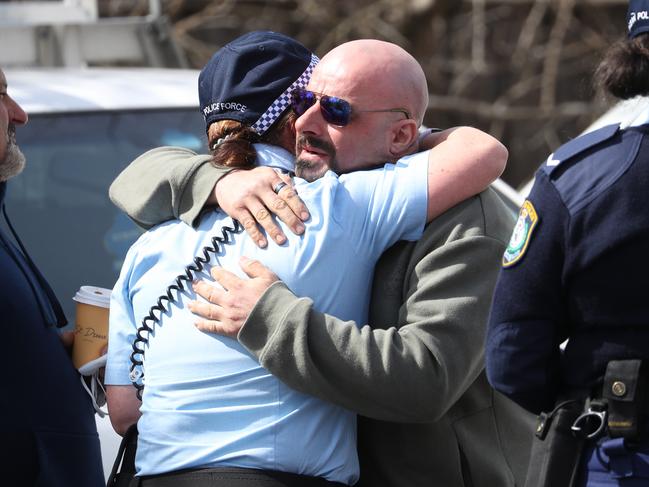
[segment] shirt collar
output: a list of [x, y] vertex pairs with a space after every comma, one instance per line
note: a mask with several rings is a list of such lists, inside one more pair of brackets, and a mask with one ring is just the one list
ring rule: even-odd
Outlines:
[[623, 124], [622, 128], [632, 127], [644, 125], [649, 124], [649, 103], [647, 103], [647, 99], [643, 97], [644, 98], [638, 98], [638, 103], [643, 103], [646, 107], [640, 111], [633, 119], [624, 124]]
[[288, 151], [280, 147], [262, 143], [253, 144], [257, 152], [257, 164], [261, 166], [268, 166], [279, 169], [293, 174], [295, 168], [294, 163], [294, 155]]

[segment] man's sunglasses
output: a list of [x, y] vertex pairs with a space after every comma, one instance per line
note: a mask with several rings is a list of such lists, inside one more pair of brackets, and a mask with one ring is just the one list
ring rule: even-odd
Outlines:
[[[294, 90], [291, 96], [291, 107], [298, 117], [303, 114], [319, 100], [320, 108], [321, 113], [325, 121], [337, 126], [346, 126], [350, 122], [352, 114], [352, 107], [350, 103], [343, 99], [314, 92], [299, 88]], [[360, 110], [354, 110], [355, 113], [370, 112], [390, 112], [403, 113], [407, 120], [411, 118], [409, 112], [403, 108], [392, 108], [390, 109]]]

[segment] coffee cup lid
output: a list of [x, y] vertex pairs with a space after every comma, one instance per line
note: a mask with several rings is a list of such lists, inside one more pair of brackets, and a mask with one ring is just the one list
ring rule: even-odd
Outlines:
[[92, 286], [81, 286], [80, 288], [72, 299], [77, 302], [107, 308], [110, 306], [110, 296], [112, 291], [109, 289]]

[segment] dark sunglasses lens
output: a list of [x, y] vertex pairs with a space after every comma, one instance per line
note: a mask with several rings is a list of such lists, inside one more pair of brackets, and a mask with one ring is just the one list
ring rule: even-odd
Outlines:
[[320, 100], [320, 104], [323, 117], [329, 123], [340, 126], [344, 126], [348, 124], [351, 116], [351, 105], [346, 100], [334, 97], [323, 95]]
[[291, 101], [291, 105], [293, 110], [297, 116], [300, 116], [308, 110], [312, 106], [316, 103], [316, 98], [315, 94], [307, 90], [297, 89], [292, 94]]

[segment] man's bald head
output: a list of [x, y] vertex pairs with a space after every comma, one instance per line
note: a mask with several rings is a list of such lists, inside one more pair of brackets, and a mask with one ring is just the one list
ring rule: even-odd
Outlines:
[[402, 48], [395, 44], [379, 40], [369, 39], [349, 41], [335, 48], [323, 57], [316, 70], [327, 71], [337, 71], [340, 79], [343, 72], [345, 77], [358, 83], [358, 88], [363, 88], [379, 100], [385, 103], [405, 108], [417, 122], [421, 125], [428, 103], [428, 94], [427, 83], [423, 70], [417, 60]]
[[417, 137], [417, 128], [422, 123], [428, 103], [427, 83], [422, 68], [412, 56], [399, 46], [383, 41], [366, 39], [347, 42], [337, 47], [324, 56], [313, 72], [308, 89], [318, 94], [341, 98], [349, 102], [352, 108], [350, 122], [344, 126], [337, 126], [326, 122], [321, 115], [319, 102], [306, 111], [297, 119], [296, 171], [302, 177], [311, 180], [321, 176], [329, 168], [340, 174], [392, 162], [412, 151]]

